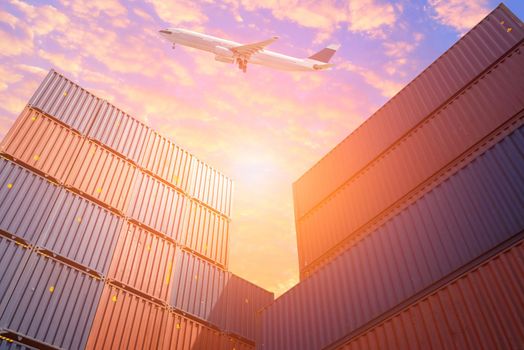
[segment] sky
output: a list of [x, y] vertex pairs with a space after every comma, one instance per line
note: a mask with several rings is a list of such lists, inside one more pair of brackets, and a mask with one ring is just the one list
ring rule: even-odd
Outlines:
[[[280, 295], [298, 282], [298, 262], [292, 198], [292, 183], [493, 9], [499, 2], [484, 0], [402, 0], [390, 2], [374, 0], [325, 1], [273, 0], [264, 1], [244, 0], [165, 1], [161, 0], [128, 1], [118, 0], [67, 0], [27, 2], [20, 0], [6, 0], [0, 7], [0, 139], [4, 136], [48, 70], [52, 67], [99, 96], [108, 100], [135, 117], [146, 122], [204, 161], [231, 177], [235, 182], [230, 243], [230, 271]], [[306, 72], [284, 72], [250, 64], [245, 75], [233, 65], [215, 61], [212, 54], [178, 46], [174, 50], [158, 34], [158, 30], [169, 27], [187, 28], [246, 44], [267, 39], [275, 35], [280, 38], [267, 49], [298, 57], [307, 57], [331, 43], [343, 45], [332, 60], [337, 65], [330, 71]], [[504, 3], [520, 18], [524, 18], [524, 0], [512, 0]]]

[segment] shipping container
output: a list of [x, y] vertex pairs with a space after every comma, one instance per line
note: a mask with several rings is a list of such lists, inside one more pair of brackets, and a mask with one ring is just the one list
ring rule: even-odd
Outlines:
[[441, 178], [440, 183], [410, 205], [363, 237], [350, 248], [322, 267], [278, 299], [264, 311], [262, 319], [264, 331], [262, 342], [269, 349], [319, 349], [356, 330], [434, 284], [468, 263], [524, 231], [524, 173], [521, 168], [524, 163], [524, 126], [521, 127], [475, 158], [458, 165], [455, 173]]
[[48, 257], [32, 253], [20, 276], [9, 287], [7, 292], [1, 296], [0, 309], [0, 329], [7, 329], [24, 337], [28, 337], [52, 346], [68, 349], [82, 349], [85, 345], [102, 289], [101, 281]]
[[106, 204], [109, 207], [125, 213], [131, 197], [131, 190], [136, 178], [141, 178], [141, 172], [136, 166], [99, 145], [89, 140], [85, 140], [70, 172], [65, 182], [67, 186], [87, 194], [91, 197]]
[[178, 310], [185, 312], [208, 322], [222, 329], [226, 324], [226, 310], [227, 297], [225, 289], [230, 277], [229, 273], [215, 265], [188, 252], [181, 250], [177, 250], [174, 265], [176, 282], [173, 285], [173, 289], [169, 304]]
[[[349, 181], [332, 196], [305, 216], [297, 220], [297, 234], [302, 275], [307, 270], [308, 264], [314, 264], [320, 257], [333, 251], [340, 242], [396, 206], [403, 197], [461, 157], [466, 150], [476, 147], [477, 143], [496, 131], [518, 115], [524, 106], [524, 56], [514, 51], [477, 80], [461, 94], [443, 107], [402, 139], [400, 143], [374, 161], [373, 165]], [[523, 50], [524, 44], [516, 49]]]
[[524, 286], [521, 282], [524, 275], [524, 245], [521, 241], [515, 246], [432, 293], [384, 320], [377, 322], [356, 334], [348, 336], [346, 342], [338, 342], [327, 348], [351, 350], [377, 348], [385, 349], [521, 349], [524, 343]]
[[88, 200], [54, 184], [18, 165], [1, 157], [0, 159], [0, 229], [31, 244], [72, 260], [88, 269], [94, 270], [106, 275], [112, 255], [123, 222], [122, 218]]
[[48, 74], [29, 101], [29, 106], [37, 109], [49, 115], [85, 135], [90, 127], [102, 101], [98, 98], [52, 69]]
[[[223, 350], [254, 350], [255, 348], [255, 344], [253, 343], [249, 343], [236, 338], [237, 337], [226, 335], [228, 334], [222, 334], [222, 341], [220, 349]], [[202, 348], [205, 349], [212, 349], [210, 348]]]
[[52, 214], [53, 205], [57, 205], [63, 201], [63, 194], [59, 186], [50, 182], [30, 171], [0, 156], [0, 229], [14, 236], [21, 238], [31, 244], [35, 244], [38, 237], [43, 231], [48, 219]]
[[167, 308], [147, 300], [127, 291], [108, 284], [104, 286], [100, 302], [96, 310], [96, 315], [89, 336], [86, 349], [161, 349], [161, 336], [165, 331], [165, 325], [167, 321], [168, 312]]
[[108, 278], [123, 284], [139, 292], [145, 297], [151, 296], [164, 302], [169, 301], [173, 285], [176, 281], [174, 277], [174, 270], [176, 245], [173, 243], [131, 223], [126, 222], [123, 226], [114, 256]]
[[33, 350], [37, 348], [30, 347], [16, 342], [15, 341], [15, 340], [8, 337], [6, 337], [2, 335], [0, 335], [0, 350]]
[[273, 293], [267, 291], [231, 273], [226, 288], [227, 299], [226, 324], [225, 331], [242, 336], [243, 338], [255, 341], [256, 333], [256, 315], [258, 311], [267, 306], [273, 301], [274, 297]]
[[88, 133], [88, 137], [96, 140], [107, 146], [123, 156], [130, 159], [138, 164], [144, 153], [145, 142], [153, 131], [149, 127], [108, 102], [104, 101], [96, 118], [92, 127]]
[[191, 168], [191, 183], [189, 193], [193, 197], [229, 218], [231, 214], [232, 190], [232, 180], [206, 164], [194, 157], [193, 158]]
[[0, 298], [6, 294], [9, 287], [19, 276], [23, 268], [29, 257], [30, 251], [28, 248], [19, 243], [4, 236], [0, 235], [0, 265], [2, 269], [2, 273], [0, 275]]
[[131, 201], [127, 212], [127, 216], [132, 218], [154, 230], [166, 235], [175, 240], [183, 226], [184, 210], [186, 203], [186, 198], [183, 194], [148, 174], [142, 174], [136, 177], [135, 182], [130, 193]]
[[178, 242], [192, 251], [215, 262], [222, 267], [227, 268], [228, 264], [229, 228], [229, 223], [228, 219], [210, 210], [206, 207], [194, 201], [187, 201], [186, 211], [183, 229], [178, 232], [177, 239]]
[[148, 134], [144, 148], [143, 156], [139, 159], [139, 165], [154, 175], [187, 192], [189, 188], [189, 176], [192, 159], [190, 154], [176, 145], [167, 138], [161, 135], [157, 131], [153, 131]]
[[10, 130], [2, 142], [0, 147], [0, 151], [28, 165], [44, 174], [51, 176], [59, 181], [64, 181], [72, 165], [77, 156], [84, 138], [76, 132], [62, 125], [50, 118], [31, 108], [25, 108], [13, 127]]
[[[46, 219], [46, 224], [36, 243], [38, 247], [71, 260], [80, 265], [85, 270], [93, 270], [104, 276], [108, 273], [109, 267], [118, 238], [120, 232], [124, 223], [124, 219], [110, 211], [72, 192], [61, 188], [61, 200], [54, 204], [50, 203], [46, 207], [52, 208]], [[45, 206], [39, 206], [40, 210], [45, 210]]]
[[397, 145], [399, 139], [414, 127], [420, 123], [453, 96], [460, 93], [462, 89], [521, 41], [524, 37], [524, 25], [501, 3], [497, 8], [412, 81], [310, 169], [294, 183], [295, 214], [296, 218], [301, 218], [348, 181], [358, 174], [359, 170], [368, 166], [388, 149]]
[[188, 318], [175, 311], [169, 311], [165, 326], [165, 331], [162, 337], [162, 342], [161, 349], [193, 350], [202, 349], [214, 349], [221, 350], [223, 346], [223, 336], [219, 330], [209, 327], [193, 319]]

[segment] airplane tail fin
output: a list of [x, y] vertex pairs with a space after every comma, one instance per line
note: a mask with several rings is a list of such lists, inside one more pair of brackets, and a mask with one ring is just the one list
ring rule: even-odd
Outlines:
[[309, 59], [321, 62], [325, 64], [327, 64], [339, 48], [341, 46], [336, 44], [332, 44], [327, 47], [307, 58], [309, 58]]

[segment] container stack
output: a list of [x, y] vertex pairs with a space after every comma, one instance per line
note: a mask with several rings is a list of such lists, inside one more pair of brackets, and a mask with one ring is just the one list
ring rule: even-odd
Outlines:
[[524, 343], [524, 283], [524, 65], [524, 26], [502, 3], [483, 20], [315, 165], [294, 184], [295, 211], [301, 282], [265, 309], [260, 318], [262, 328], [256, 348], [273, 350], [342, 349], [436, 349], [521, 348]]
[[227, 271], [232, 189], [232, 181], [135, 118], [83, 89], [55, 71], [51, 70], [0, 145], [0, 267], [0, 346], [78, 349], [127, 349], [131, 348], [196, 349], [253, 349], [255, 337], [255, 313], [273, 300], [273, 295]]

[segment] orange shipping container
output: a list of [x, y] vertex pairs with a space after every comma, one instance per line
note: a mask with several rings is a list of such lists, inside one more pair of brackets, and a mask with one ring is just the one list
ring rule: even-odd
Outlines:
[[200, 255], [209, 259], [215, 262], [223, 267], [227, 267], [228, 261], [229, 223], [228, 219], [215, 213], [197, 202], [192, 201], [188, 201], [186, 211], [184, 229], [180, 231], [176, 241]]
[[0, 148], [1, 152], [21, 161], [38, 170], [45, 174], [53, 177], [60, 181], [64, 181], [68, 173], [73, 162], [76, 158], [83, 140], [81, 135], [71, 130], [39, 112], [30, 108], [25, 108], [2, 142]]
[[231, 214], [232, 190], [232, 180], [206, 164], [194, 157], [193, 158], [191, 169], [191, 183], [189, 193], [191, 196], [197, 199], [229, 218]]
[[176, 312], [170, 311], [168, 314], [162, 341], [162, 349], [192, 350], [201, 349], [215, 349], [220, 350], [222, 346], [222, 335], [218, 330], [209, 327], [192, 319], [183, 316]]
[[126, 215], [146, 225], [150, 228], [175, 239], [182, 228], [183, 222], [183, 212], [187, 198], [181, 193], [159, 180], [148, 174], [141, 174], [136, 180], [131, 192], [131, 201]]
[[150, 232], [131, 223], [125, 223], [123, 227], [111, 265], [108, 278], [124, 284], [147, 295], [152, 296], [165, 302], [169, 300], [170, 294], [175, 280], [174, 275], [174, 261], [176, 246], [172, 243]]
[[138, 168], [127, 161], [95, 143], [86, 139], [81, 148], [73, 167], [69, 173], [65, 184], [83, 192], [117, 210], [125, 213], [131, 197], [130, 192], [135, 179], [141, 174]]
[[187, 191], [189, 187], [189, 178], [191, 162], [191, 155], [186, 151], [182, 149], [165, 137], [155, 131], [151, 131], [148, 135], [144, 145], [143, 155], [139, 162], [140, 166], [166, 181], [183, 190]]
[[86, 349], [100, 350], [101, 349], [161, 349], [160, 340], [165, 328], [168, 311], [165, 307], [159, 305], [133, 294], [108, 284], [107, 283], [104, 287], [87, 342]]

